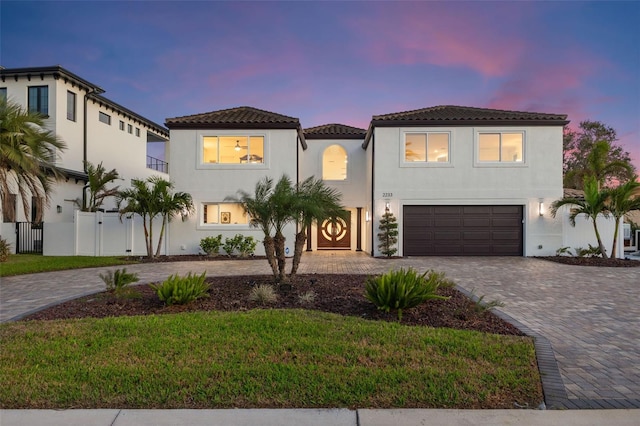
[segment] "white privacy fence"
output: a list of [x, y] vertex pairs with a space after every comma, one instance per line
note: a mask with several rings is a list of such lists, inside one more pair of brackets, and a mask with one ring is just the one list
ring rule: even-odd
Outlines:
[[[43, 255], [118, 256], [143, 256], [147, 254], [142, 217], [135, 215], [123, 216], [121, 221], [119, 213], [87, 212], [75, 211], [74, 223], [44, 223], [44, 244]], [[153, 225], [154, 242], [153, 249], [155, 253], [161, 226], [161, 220], [157, 219]], [[160, 254], [165, 255], [167, 251], [169, 236], [167, 225]]]
[[[575, 248], [587, 248], [591, 245], [597, 247], [597, 241], [592, 220], [582, 215], [576, 217], [576, 227], [572, 227], [569, 221], [569, 212], [565, 210], [562, 215], [563, 219], [563, 246], [572, 248], [571, 254], [575, 253]], [[600, 214], [597, 221], [598, 229], [604, 246], [608, 255], [611, 255], [615, 225], [615, 221], [612, 217], [606, 218]], [[624, 240], [622, 220], [618, 232], [617, 246], [616, 250], [618, 258], [624, 258]]]

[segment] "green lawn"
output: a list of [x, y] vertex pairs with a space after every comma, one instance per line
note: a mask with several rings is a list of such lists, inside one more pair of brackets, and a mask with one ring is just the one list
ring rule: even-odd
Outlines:
[[0, 325], [0, 408], [211, 408], [234, 407], [391, 407], [513, 408], [515, 403], [535, 407], [543, 400], [533, 344], [530, 338], [502, 336], [455, 330], [405, 326], [395, 323], [377, 322], [313, 311], [295, 310], [254, 310], [245, 312], [204, 312], [151, 316], [72, 320], [19, 322]]
[[10, 255], [8, 260], [0, 264], [0, 277], [60, 270], [107, 266], [128, 264], [136, 262], [119, 257], [101, 257], [79, 256], [46, 256], [30, 254], [21, 254], [17, 255]]

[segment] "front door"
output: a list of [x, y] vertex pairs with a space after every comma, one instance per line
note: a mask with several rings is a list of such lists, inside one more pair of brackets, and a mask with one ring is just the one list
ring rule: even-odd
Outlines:
[[345, 220], [338, 218], [337, 219], [324, 221], [318, 228], [318, 249], [350, 249], [350, 219]]

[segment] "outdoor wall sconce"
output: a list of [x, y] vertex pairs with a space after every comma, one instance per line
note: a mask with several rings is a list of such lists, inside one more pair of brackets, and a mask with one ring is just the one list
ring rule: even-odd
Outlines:
[[62, 213], [62, 207], [59, 205], [57, 205], [56, 208], [56, 210], [58, 214]]
[[365, 211], [365, 220], [366, 222], [370, 222], [371, 219], [369, 211], [367, 211], [369, 210]]
[[544, 214], [544, 205], [543, 201], [539, 201], [539, 216], [543, 216]]
[[385, 204], [385, 212], [389, 212], [390, 210], [390, 204], [391, 203], [387, 202]]

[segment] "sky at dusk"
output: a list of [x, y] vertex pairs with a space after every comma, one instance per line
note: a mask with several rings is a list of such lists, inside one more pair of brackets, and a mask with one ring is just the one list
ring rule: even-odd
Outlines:
[[335, 122], [365, 128], [372, 116], [439, 105], [456, 105], [567, 114], [575, 127], [584, 119], [599, 120], [616, 129], [620, 142], [640, 167], [640, 2], [584, 2], [576, 1], [490, 2], [486, 1], [420, 2], [280, 2], [68, 1], [1, 1], [0, 6], [0, 65], [8, 68], [59, 65], [106, 90], [106, 97], [158, 123], [168, 118], [246, 105], [299, 118], [304, 128]]

